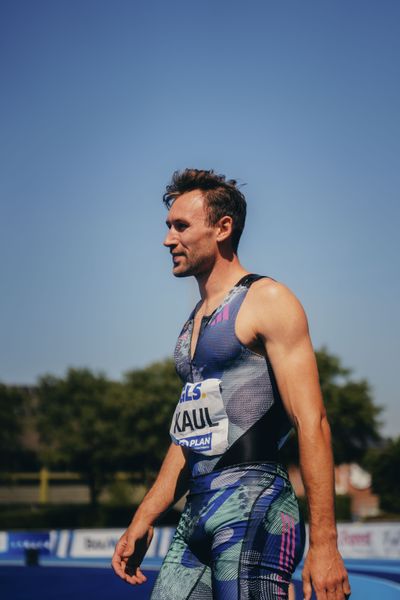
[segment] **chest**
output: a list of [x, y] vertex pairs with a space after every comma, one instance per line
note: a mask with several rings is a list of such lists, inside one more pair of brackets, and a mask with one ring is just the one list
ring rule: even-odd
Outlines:
[[244, 303], [245, 293], [237, 294], [235, 298], [221, 306], [211, 316], [205, 316], [200, 311], [186, 322], [178, 339], [175, 350], [175, 360], [178, 373], [184, 381], [194, 381], [212, 377], [221, 377], [224, 371], [230, 368], [232, 364], [240, 358], [243, 352], [248, 350], [255, 342], [249, 313]]

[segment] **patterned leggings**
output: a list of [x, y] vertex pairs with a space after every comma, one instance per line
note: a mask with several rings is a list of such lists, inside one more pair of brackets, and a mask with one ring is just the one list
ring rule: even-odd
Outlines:
[[152, 593], [151, 600], [286, 600], [291, 577], [302, 556], [304, 548], [304, 529], [299, 513], [297, 501], [285, 470], [277, 463], [263, 463], [230, 467], [204, 475], [198, 476], [192, 480], [186, 505]]

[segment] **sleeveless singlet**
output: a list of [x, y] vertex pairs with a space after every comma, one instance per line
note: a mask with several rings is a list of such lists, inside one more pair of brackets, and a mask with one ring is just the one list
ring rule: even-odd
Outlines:
[[193, 360], [191, 360], [191, 341], [195, 314], [199, 305], [194, 309], [179, 335], [174, 354], [177, 373], [185, 384], [194, 384], [208, 380], [220, 380], [222, 399], [227, 418], [227, 440], [226, 449], [220, 454], [208, 456], [201, 452], [189, 451], [189, 464], [192, 477], [208, 473], [214, 470], [238, 464], [276, 461], [279, 448], [283, 445], [292, 426], [284, 409], [269, 359], [254, 352], [241, 343], [235, 333], [235, 321], [240, 308], [252, 283], [264, 276], [249, 274], [242, 278], [228, 293], [224, 300], [210, 316], [203, 317]]

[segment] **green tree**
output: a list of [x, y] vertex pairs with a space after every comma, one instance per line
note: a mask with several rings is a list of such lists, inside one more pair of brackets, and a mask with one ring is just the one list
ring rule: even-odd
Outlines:
[[[332, 441], [335, 464], [351, 462], [361, 462], [368, 449], [380, 440], [378, 417], [382, 409], [374, 404], [369, 385], [366, 380], [355, 381], [351, 379], [351, 370], [342, 366], [340, 358], [329, 353], [325, 347], [316, 352], [321, 389], [332, 434]], [[298, 451], [295, 435], [289, 440], [284, 452], [284, 460], [289, 463], [298, 463]]]
[[46, 375], [39, 379], [37, 390], [38, 399], [37, 420], [41, 443], [41, 456], [44, 463], [50, 467], [67, 468], [83, 474], [89, 486], [92, 505], [97, 504], [100, 492], [107, 483], [118, 466], [121, 452], [119, 424], [123, 418], [123, 411], [125, 404], [125, 390], [121, 384], [110, 382], [101, 374], [94, 374], [87, 369], [70, 369], [64, 379]]
[[0, 383], [0, 458], [1, 471], [13, 471], [19, 468], [23, 462], [26, 453], [23, 448], [22, 438], [27, 398], [23, 391], [17, 388]]
[[129, 448], [124, 448], [123, 453], [131, 468], [141, 473], [145, 480], [151, 477], [157, 472], [170, 443], [169, 429], [174, 409], [181, 393], [182, 384], [176, 373], [174, 364], [172, 360], [169, 359], [152, 364], [144, 369], [130, 371], [125, 375], [124, 384], [127, 393], [125, 397], [126, 401], [122, 443], [128, 444]]
[[371, 449], [366, 458], [365, 464], [372, 476], [372, 483], [373, 491], [380, 496], [380, 507], [389, 512], [399, 513], [400, 483], [399, 472], [400, 474], [400, 437], [388, 441], [380, 448]]
[[37, 388], [38, 404], [37, 419], [41, 442], [41, 455], [43, 463], [50, 467], [67, 468], [82, 474], [88, 482], [92, 503], [96, 505], [101, 490], [112, 480], [115, 473], [124, 470], [132, 472], [147, 482], [158, 470], [170, 442], [168, 431], [174, 408], [180, 395], [181, 383], [176, 374], [172, 359], [150, 365], [146, 368], [130, 371], [125, 376], [123, 383], [110, 382], [102, 375], [96, 375], [86, 369], [70, 369], [64, 379], [48, 375], [40, 378]]

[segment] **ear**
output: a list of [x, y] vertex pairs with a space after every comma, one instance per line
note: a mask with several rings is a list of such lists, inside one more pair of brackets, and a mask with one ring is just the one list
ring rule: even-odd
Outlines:
[[233, 229], [233, 220], [231, 216], [226, 215], [219, 220], [216, 226], [217, 230], [217, 242], [222, 242], [232, 235]]

